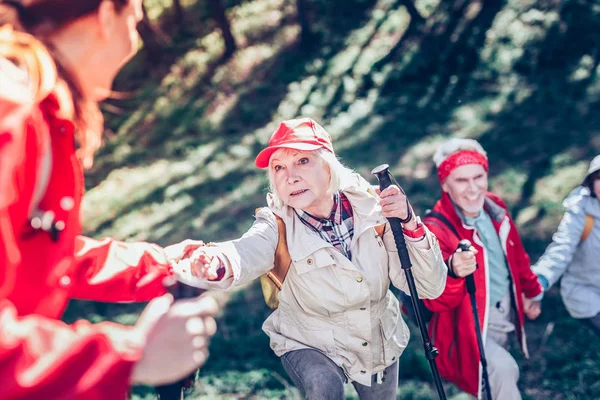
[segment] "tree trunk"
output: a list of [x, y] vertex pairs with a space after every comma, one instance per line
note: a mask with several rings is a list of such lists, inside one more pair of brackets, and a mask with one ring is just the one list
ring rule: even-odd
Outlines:
[[234, 54], [237, 48], [237, 44], [231, 31], [230, 23], [226, 15], [226, 11], [221, 1], [222, 0], [210, 0], [210, 4], [213, 18], [217, 24], [222, 33], [223, 38], [225, 45], [225, 50], [224, 57], [227, 58]]
[[302, 47], [310, 47], [313, 37], [313, 33], [312, 33], [309, 15], [309, 11], [308, 0], [298, 0], [296, 1], [298, 20], [299, 24], [301, 28], [301, 35], [300, 37]]
[[173, 0], [173, 5], [175, 12], [175, 20], [179, 31], [181, 31], [183, 27], [184, 23], [184, 11], [180, 0]]
[[426, 20], [425, 19], [420, 13], [415, 6], [413, 0], [402, 0], [401, 3], [406, 7], [409, 14], [412, 20], [417, 24], [422, 23]]
[[138, 31], [143, 41], [146, 53], [149, 59], [154, 61], [160, 59], [163, 47], [169, 42], [168, 37], [157, 28], [148, 17], [146, 10], [142, 2], [143, 18], [138, 27]]

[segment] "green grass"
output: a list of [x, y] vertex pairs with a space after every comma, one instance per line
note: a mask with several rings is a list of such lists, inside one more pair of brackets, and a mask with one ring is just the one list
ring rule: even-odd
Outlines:
[[[160, 63], [149, 66], [142, 51], [118, 78], [116, 89], [127, 93], [128, 99], [111, 101], [106, 114], [110, 136], [87, 175], [88, 192], [84, 207], [87, 234], [150, 241], [165, 245], [187, 239], [223, 240], [239, 236], [251, 225], [254, 208], [264, 205], [267, 182], [263, 172], [253, 167], [253, 158], [264, 145], [279, 121], [301, 115], [315, 117], [333, 136], [335, 149], [344, 162], [368, 178], [371, 167], [387, 162], [420, 214], [432, 206], [440, 191], [431, 157], [438, 144], [451, 136], [477, 138], [487, 150], [491, 161], [491, 187], [508, 201], [533, 261], [542, 253], [562, 214], [560, 202], [582, 177], [588, 160], [600, 151], [600, 81], [597, 76], [600, 57], [600, 7], [591, 1], [485, 1], [483, 7], [476, 1], [443, 2], [432, 0], [415, 1], [418, 8], [427, 18], [424, 24], [412, 21], [399, 0], [312, 1], [316, 41], [311, 48], [299, 47], [294, 0], [258, 0], [229, 3], [233, 30], [241, 49], [230, 60], [222, 60], [220, 35], [210, 22], [189, 25], [195, 36], [176, 35]], [[260, 328], [268, 311], [255, 284], [234, 293], [219, 317], [219, 332], [212, 344], [210, 361], [203, 370], [195, 398], [226, 399], [292, 398], [294, 391]], [[522, 388], [528, 399], [600, 399], [598, 341], [582, 324], [568, 317], [555, 288], [546, 298], [541, 319], [528, 325], [533, 357], [522, 362]], [[401, 399], [436, 399], [416, 330], [412, 340], [401, 361]], [[97, 321], [107, 318], [132, 324], [141, 306], [76, 302], [70, 307], [66, 320], [81, 316]], [[205, 21], [206, 10], [200, 2], [188, 1], [185, 15], [191, 20]], [[159, 0], [152, 2], [153, 14], [166, 30], [173, 28]], [[139, 387], [135, 396], [150, 398], [150, 390]], [[549, 322], [556, 324], [548, 338], [543, 335]]]

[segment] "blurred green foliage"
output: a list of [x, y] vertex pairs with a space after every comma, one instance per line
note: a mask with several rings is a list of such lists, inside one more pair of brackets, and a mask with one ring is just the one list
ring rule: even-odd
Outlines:
[[[491, 188], [507, 200], [518, 223], [527, 249], [535, 261], [547, 244], [562, 214], [561, 201], [583, 176], [588, 159], [600, 152], [600, 81], [598, 77], [600, 54], [600, 4], [590, 0], [460, 0], [456, 1], [420, 0], [413, 2], [423, 19], [413, 18], [400, 0], [309, 0], [313, 41], [301, 47], [294, 0], [227, 1], [228, 13], [239, 48], [234, 57], [223, 61], [221, 38], [203, 2], [186, 0], [185, 31], [175, 30], [168, 0], [152, 0], [145, 3], [155, 24], [172, 37], [159, 62], [149, 64], [143, 49], [117, 79], [116, 88], [125, 98], [105, 105], [108, 138], [87, 178], [88, 190], [85, 208], [87, 234], [150, 241], [165, 245], [188, 238], [222, 240], [238, 237], [252, 224], [254, 208], [263, 205], [267, 183], [263, 172], [255, 169], [252, 161], [280, 120], [305, 115], [320, 121], [332, 135], [341, 160], [368, 178], [371, 167], [386, 162], [409, 195], [417, 212], [422, 214], [440, 194], [431, 157], [437, 144], [450, 136], [478, 138], [490, 156]], [[199, 385], [191, 399], [292, 399], [296, 394], [260, 327], [268, 312], [256, 283], [233, 293], [219, 318], [219, 331], [212, 344], [210, 361], [202, 371]], [[600, 343], [584, 325], [568, 317], [555, 288], [545, 297], [542, 318], [528, 325], [532, 358], [521, 362], [524, 399], [600, 399]], [[417, 329], [413, 327], [413, 338], [401, 361], [401, 399], [436, 399]], [[112, 305], [74, 301], [65, 318], [68, 322], [82, 316], [95, 322], [109, 318], [130, 325], [143, 305]], [[149, 388], [137, 388], [134, 398], [153, 398]], [[458, 400], [458, 391], [448, 384], [448, 392]]]

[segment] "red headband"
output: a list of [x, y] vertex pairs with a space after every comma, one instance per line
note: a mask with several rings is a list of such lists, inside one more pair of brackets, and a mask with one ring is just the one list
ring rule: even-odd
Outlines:
[[444, 160], [439, 166], [437, 170], [438, 178], [442, 185], [454, 168], [464, 165], [471, 164], [479, 164], [483, 166], [486, 172], [488, 172], [488, 161], [486, 157], [477, 151], [469, 150], [462, 150], [453, 154]]

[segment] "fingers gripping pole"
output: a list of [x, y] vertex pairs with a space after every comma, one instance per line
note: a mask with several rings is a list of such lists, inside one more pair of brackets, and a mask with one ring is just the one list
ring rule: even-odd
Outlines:
[[[440, 399], [444, 400], [446, 399], [440, 375], [434, 358], [438, 355], [438, 351], [431, 343], [418, 301], [418, 294], [412, 272], [412, 266], [402, 229], [402, 221], [397, 218], [388, 218], [392, 231], [402, 268], [405, 273], [413, 307], [419, 328], [423, 341], [426, 358], [429, 362], [437, 391]], [[386, 163], [372, 169], [372, 173], [378, 178], [380, 189], [383, 190], [392, 184], [392, 177], [389, 171], [389, 167]], [[410, 211], [410, 204], [408, 208]]]
[[[473, 293], [473, 295], [476, 291], [476, 289], [473, 275], [471, 274], [466, 277], [466, 280], [467, 290], [469, 294]], [[464, 252], [469, 251], [471, 248], [471, 242], [467, 239], [462, 239], [459, 243], [459, 248]]]
[[[402, 264], [402, 268], [409, 271], [412, 266], [409, 254], [406, 245], [401, 222], [398, 218], [388, 218], [391, 227], [398, 252]], [[375, 168], [372, 172], [378, 178], [380, 189], [382, 190], [390, 186], [392, 183], [391, 177], [389, 171], [389, 167], [386, 163]]]

